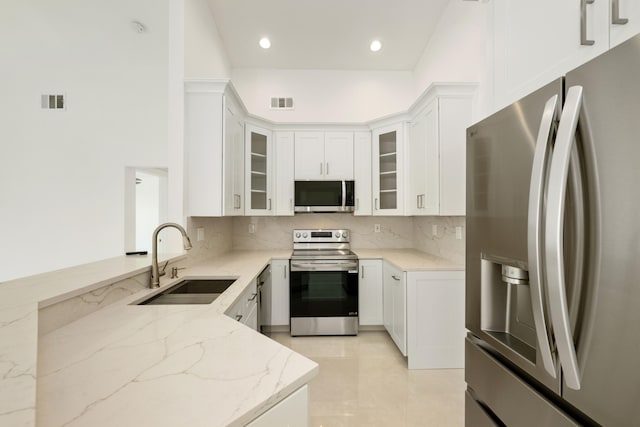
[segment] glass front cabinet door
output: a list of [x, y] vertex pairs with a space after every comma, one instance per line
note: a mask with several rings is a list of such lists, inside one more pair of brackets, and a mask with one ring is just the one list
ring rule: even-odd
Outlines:
[[272, 184], [272, 135], [270, 131], [251, 125], [247, 124], [245, 137], [246, 147], [246, 165], [245, 169], [247, 174], [245, 181], [246, 185], [246, 215], [273, 215]]
[[403, 215], [403, 169], [404, 125], [401, 123], [396, 125], [375, 129], [373, 133], [372, 175], [373, 179], [373, 215]]

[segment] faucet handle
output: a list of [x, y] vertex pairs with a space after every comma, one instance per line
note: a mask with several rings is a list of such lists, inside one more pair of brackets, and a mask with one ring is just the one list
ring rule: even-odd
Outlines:
[[159, 276], [162, 276], [166, 274], [165, 270], [168, 265], [169, 261], [170, 260], [167, 260], [164, 265], [159, 271]]
[[179, 278], [178, 273], [179, 270], [183, 270], [187, 268], [185, 267], [180, 267], [182, 268], [176, 267], [172, 267], [171, 272], [171, 274], [170, 278], [172, 279]]

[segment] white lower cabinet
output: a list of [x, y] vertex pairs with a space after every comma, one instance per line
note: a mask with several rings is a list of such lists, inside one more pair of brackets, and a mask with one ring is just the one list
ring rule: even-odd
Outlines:
[[290, 320], [289, 309], [289, 260], [273, 260], [271, 263], [271, 317], [269, 325], [276, 326], [289, 325]]
[[248, 427], [305, 427], [309, 426], [308, 386], [306, 384], [294, 392], [263, 414], [246, 425]]
[[257, 331], [257, 305], [258, 301], [257, 294], [257, 282], [254, 278], [251, 283], [244, 291], [238, 299], [226, 312], [227, 316], [231, 317]]
[[464, 341], [466, 332], [464, 323], [465, 309], [465, 294], [464, 271], [439, 271], [430, 271], [407, 272], [407, 308], [408, 364], [409, 369], [431, 369], [464, 368]]
[[384, 261], [383, 272], [383, 323], [385, 328], [404, 356], [407, 356], [407, 343], [406, 302], [407, 304], [406, 292], [405, 273], [401, 270]]
[[465, 303], [464, 271], [454, 270], [412, 271], [405, 272], [385, 261], [383, 265], [383, 300], [384, 326], [403, 355], [408, 357], [408, 369], [439, 369], [464, 367], [464, 340], [466, 331], [464, 323]]
[[360, 271], [358, 295], [359, 307], [358, 312], [360, 325], [383, 325], [383, 261], [380, 259], [359, 259]]

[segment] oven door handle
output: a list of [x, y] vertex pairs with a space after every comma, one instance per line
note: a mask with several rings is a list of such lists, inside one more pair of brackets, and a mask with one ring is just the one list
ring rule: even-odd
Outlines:
[[342, 262], [338, 261], [326, 262], [295, 262], [291, 261], [291, 272], [308, 271], [355, 271], [357, 274], [358, 265], [358, 261], [352, 261]]

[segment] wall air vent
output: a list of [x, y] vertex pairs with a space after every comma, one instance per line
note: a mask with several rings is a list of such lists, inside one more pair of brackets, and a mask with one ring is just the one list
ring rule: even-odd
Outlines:
[[293, 105], [293, 99], [290, 97], [272, 97], [271, 99], [270, 108], [273, 109], [282, 109], [291, 110], [294, 108]]
[[41, 94], [41, 109], [58, 110], [65, 110], [65, 94]]

